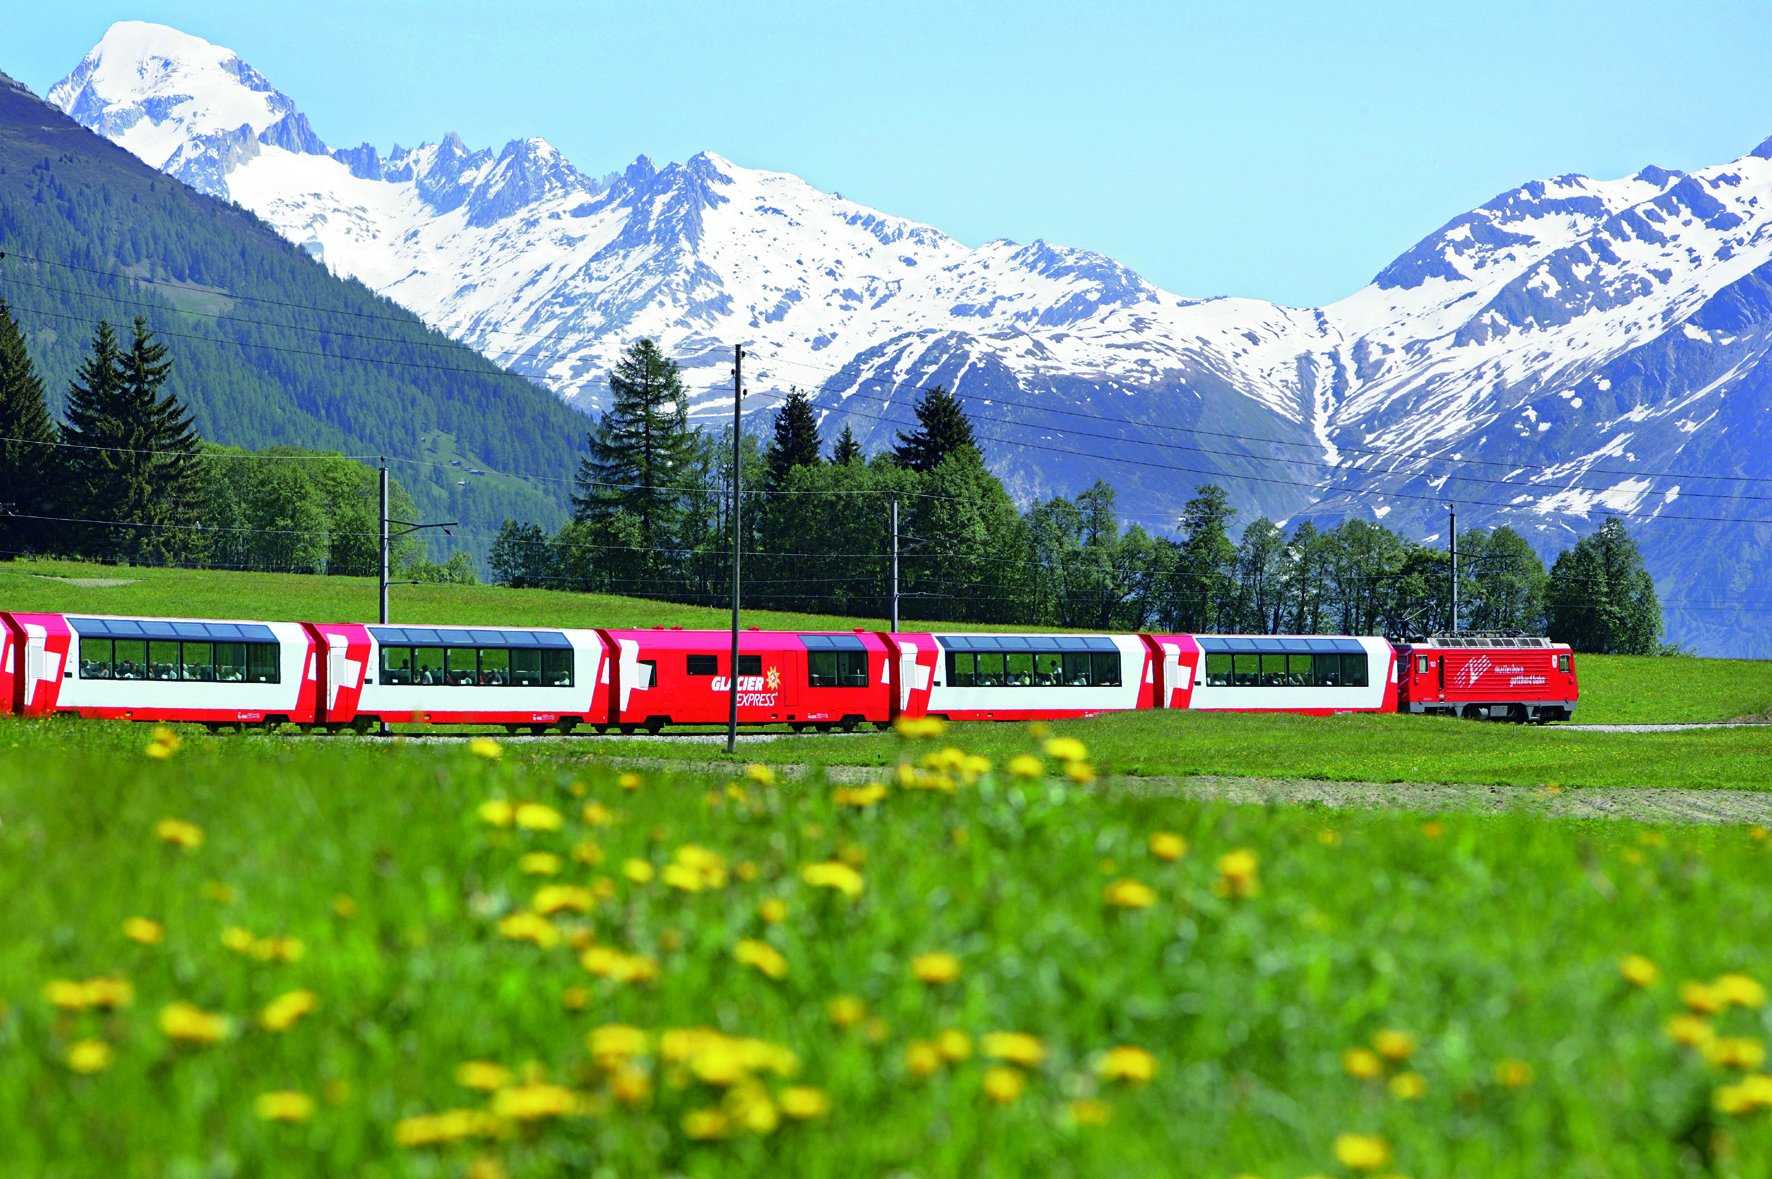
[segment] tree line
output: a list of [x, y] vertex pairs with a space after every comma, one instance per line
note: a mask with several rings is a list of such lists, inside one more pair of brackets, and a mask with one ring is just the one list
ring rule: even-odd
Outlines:
[[[746, 605], [855, 616], [884, 616], [889, 611], [892, 504], [900, 510], [900, 594], [905, 616], [1014, 625], [1220, 633], [1329, 633], [1418, 635], [1451, 629], [1451, 557], [1370, 521], [1350, 519], [1323, 530], [1307, 519], [1289, 530], [1260, 517], [1232, 536], [1235, 514], [1222, 487], [1203, 485], [1183, 508], [1173, 540], [1119, 523], [1113, 488], [1100, 481], [1073, 498], [1056, 497], [1020, 510], [984, 462], [959, 399], [934, 386], [915, 404], [916, 426], [870, 459], [847, 427], [827, 450], [810, 399], [795, 390], [775, 412], [766, 448], [747, 434], [740, 449]], [[537, 524], [506, 520], [489, 555], [495, 579], [505, 584], [620, 593], [719, 604], [730, 594], [732, 435], [693, 429], [676, 364], [647, 339], [629, 348], [610, 376], [611, 397], [576, 473], [572, 520], [551, 535]], [[1584, 650], [1647, 653], [1660, 649], [1661, 616], [1652, 581], [1621, 522], [1612, 520], [1562, 554], [1548, 571], [1528, 542], [1509, 527], [1460, 533], [1459, 624], [1462, 629], [1549, 633]]]
[[[0, 301], [0, 551], [7, 556], [34, 554], [127, 563], [365, 575], [376, 573], [379, 555], [377, 472], [342, 455], [283, 446], [252, 452], [204, 441], [188, 409], [168, 386], [174, 359], [139, 317], [125, 342], [108, 322], [98, 322], [65, 397], [65, 417], [56, 421], [18, 324], [4, 301]], [[413, 539], [403, 537], [393, 545], [393, 561], [404, 577], [427, 580], [474, 580], [474, 564], [464, 553], [438, 565], [423, 560]], [[407, 490], [390, 481], [390, 515], [409, 518], [415, 510]]]

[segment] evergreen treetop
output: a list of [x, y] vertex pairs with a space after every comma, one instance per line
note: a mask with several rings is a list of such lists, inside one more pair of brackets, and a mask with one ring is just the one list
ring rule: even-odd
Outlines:
[[811, 466], [820, 464], [822, 443], [816, 417], [809, 398], [801, 390], [793, 389], [777, 410], [773, 422], [773, 437], [766, 455], [771, 490], [783, 486], [789, 471], [798, 466]]
[[58, 435], [47, 406], [44, 387], [28, 354], [25, 339], [7, 304], [0, 299], [0, 548], [10, 552], [36, 547], [35, 542], [46, 533], [46, 522], [5, 518], [8, 512], [23, 516], [53, 515], [55, 472], [59, 470], [53, 445]]
[[694, 436], [688, 424], [686, 399], [677, 365], [648, 338], [631, 345], [610, 374], [611, 404], [589, 437], [589, 453], [579, 464], [573, 501], [575, 519], [589, 523], [609, 523], [618, 513], [626, 512], [637, 521], [641, 562], [650, 562], [657, 548], [674, 543], [681, 514], [681, 481], [694, 456]]
[[939, 385], [926, 390], [914, 408], [919, 427], [910, 434], [899, 433], [894, 456], [899, 465], [918, 472], [931, 472], [946, 458], [964, 448], [977, 449], [972, 429], [958, 398]]
[[862, 448], [851, 427], [846, 424], [838, 438], [833, 450], [831, 462], [840, 466], [863, 460]]

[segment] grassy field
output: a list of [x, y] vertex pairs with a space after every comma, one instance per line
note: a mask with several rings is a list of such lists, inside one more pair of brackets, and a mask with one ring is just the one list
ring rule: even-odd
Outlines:
[[[0, 882], [9, 908], [0, 966], [0, 1170], [11, 1176], [608, 1174], [1261, 1175], [1755, 1176], [1772, 1172], [1772, 1117], [1753, 1060], [1768, 1026], [1756, 980], [1772, 979], [1772, 848], [1760, 830], [1244, 808], [1083, 792], [1023, 729], [955, 730], [963, 743], [990, 733], [989, 769], [949, 753], [952, 787], [840, 796], [821, 784], [767, 785], [765, 774], [620, 779], [569, 744], [506, 750], [188, 735], [176, 750], [139, 727], [0, 723]], [[1703, 1015], [1670, 1028], [1684, 982], [1747, 975], [1685, 993]], [[1006, 772], [1011, 751], [1040, 756], [1024, 778]]]
[[[156, 614], [331, 621], [366, 620], [376, 616], [376, 588], [373, 579], [284, 574], [125, 568], [56, 561], [22, 560], [0, 564], [0, 609]], [[1583, 656], [1578, 660], [1583, 695], [1577, 719], [1593, 723], [1718, 721], [1772, 714], [1772, 661]], [[726, 611], [613, 596], [482, 586], [394, 586], [391, 615], [398, 620], [464, 624], [503, 625], [724, 627], [729, 620]], [[747, 610], [745, 623], [767, 628], [883, 628], [885, 621]], [[977, 625], [907, 621], [902, 625], [950, 630], [981, 629]], [[121, 585], [79, 584], [95, 580], [128, 582]]]

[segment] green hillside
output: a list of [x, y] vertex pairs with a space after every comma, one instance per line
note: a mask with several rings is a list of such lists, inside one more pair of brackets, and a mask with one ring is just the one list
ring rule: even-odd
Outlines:
[[0, 75], [0, 292], [24, 328], [54, 408], [59, 410], [67, 384], [99, 318], [123, 324], [140, 314], [166, 339], [175, 364], [170, 388], [193, 410], [204, 437], [253, 449], [280, 444], [431, 461], [396, 465], [395, 472], [426, 515], [461, 519], [469, 546], [482, 552], [506, 515], [555, 523], [564, 518], [565, 483], [574, 469], [588, 422], [547, 392], [423, 326], [417, 318], [354, 281], [341, 281], [244, 209], [206, 197], [153, 170]]

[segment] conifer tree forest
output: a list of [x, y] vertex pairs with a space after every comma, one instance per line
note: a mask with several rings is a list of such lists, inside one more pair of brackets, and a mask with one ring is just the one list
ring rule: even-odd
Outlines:
[[[848, 428], [827, 448], [810, 398], [795, 390], [775, 409], [766, 443], [747, 432], [740, 448], [745, 602], [752, 606], [870, 617], [889, 611], [892, 505], [898, 505], [900, 596], [904, 617], [1069, 628], [1229, 633], [1423, 634], [1451, 629], [1450, 556], [1355, 518], [1323, 531], [1306, 519], [1287, 529], [1263, 517], [1242, 524], [1222, 487], [1202, 485], [1181, 509], [1173, 539], [1121, 524], [1107, 483], [1020, 508], [984, 462], [959, 397], [933, 386], [915, 402], [916, 425], [871, 459]], [[347, 456], [284, 447], [252, 452], [205, 442], [167, 381], [177, 360], [140, 318], [123, 337], [107, 322], [96, 324], [56, 420], [12, 313], [0, 302], [0, 552], [229, 568], [372, 575], [378, 555], [376, 472]], [[538, 523], [506, 520], [487, 554], [493, 578], [503, 584], [617, 593], [719, 605], [729, 597], [732, 435], [693, 427], [677, 365], [648, 339], [633, 344], [610, 375], [611, 403], [594, 427], [575, 475], [571, 520], [551, 534]], [[1549, 633], [1588, 651], [1649, 654], [1661, 649], [1661, 615], [1653, 585], [1623, 524], [1613, 519], [1563, 553], [1548, 571], [1524, 537], [1505, 527], [1460, 535], [1460, 625], [1466, 629]], [[395, 566], [418, 580], [475, 580], [475, 562], [465, 550], [440, 565], [423, 560], [411, 538], [396, 542]], [[394, 482], [389, 514], [410, 519], [412, 499]]]

